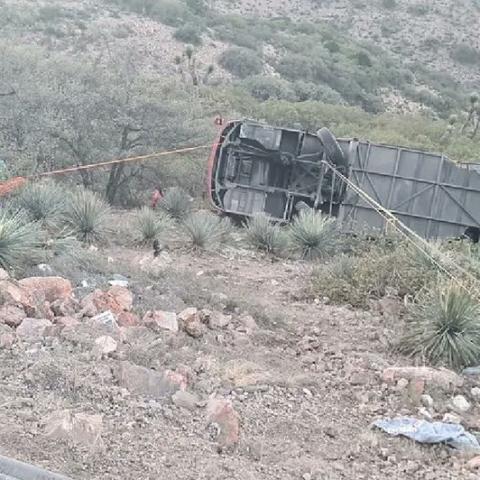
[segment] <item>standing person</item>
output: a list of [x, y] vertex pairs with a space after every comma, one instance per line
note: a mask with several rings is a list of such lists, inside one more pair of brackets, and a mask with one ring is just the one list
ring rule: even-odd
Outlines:
[[158, 203], [163, 197], [163, 192], [160, 186], [157, 186], [152, 195], [151, 205], [152, 209], [155, 209]]

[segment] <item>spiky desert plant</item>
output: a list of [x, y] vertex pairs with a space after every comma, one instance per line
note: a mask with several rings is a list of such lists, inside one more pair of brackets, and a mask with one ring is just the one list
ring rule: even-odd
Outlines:
[[420, 297], [410, 308], [407, 326], [407, 332], [399, 343], [399, 351], [410, 356], [421, 356], [435, 365], [441, 364], [452, 368], [459, 369], [465, 366], [476, 364], [480, 361], [480, 306], [477, 300], [459, 285], [453, 284], [437, 286]]
[[171, 228], [171, 220], [165, 212], [153, 210], [147, 207], [143, 207], [137, 213], [135, 222], [136, 236], [140, 243], [147, 243], [165, 235], [167, 231]]
[[13, 215], [3, 211], [0, 215], [0, 266], [3, 268], [12, 268], [21, 264], [26, 260], [34, 256], [39, 246], [39, 230], [37, 224], [26, 221], [24, 214], [20, 213]]
[[183, 225], [186, 234], [192, 247], [196, 249], [207, 249], [213, 246], [217, 245], [221, 242], [224, 231], [220, 218], [213, 214], [204, 212], [195, 212], [186, 218]]
[[101, 240], [107, 232], [107, 220], [110, 209], [104, 200], [97, 194], [89, 190], [82, 188], [73, 193], [70, 197], [67, 206], [65, 219], [67, 224], [71, 227], [79, 239], [85, 242], [91, 242], [97, 240]]
[[293, 246], [299, 251], [302, 257], [312, 259], [325, 257], [333, 252], [336, 244], [337, 234], [334, 220], [328, 217], [324, 216], [319, 212], [308, 210], [302, 210], [292, 223], [289, 230], [290, 235]]
[[280, 254], [287, 248], [288, 240], [285, 233], [279, 225], [272, 223], [268, 217], [264, 214], [257, 214], [248, 219], [245, 225], [245, 231], [247, 240], [254, 248], [274, 254]]
[[66, 201], [65, 191], [59, 186], [52, 181], [45, 181], [38, 183], [31, 183], [27, 184], [13, 201], [14, 204], [25, 211], [31, 221], [38, 221], [48, 225], [54, 225], [60, 223], [62, 215], [65, 213]]
[[191, 206], [188, 195], [185, 191], [180, 188], [175, 187], [168, 190], [163, 198], [159, 203], [159, 206], [169, 215], [174, 219], [181, 220], [185, 218], [190, 212]]

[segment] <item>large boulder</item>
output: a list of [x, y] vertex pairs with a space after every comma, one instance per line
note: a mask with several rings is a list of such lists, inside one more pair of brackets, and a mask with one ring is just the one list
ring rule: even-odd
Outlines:
[[98, 289], [84, 297], [81, 302], [82, 313], [86, 316], [94, 316], [101, 312], [110, 311], [115, 314], [118, 314], [122, 312], [129, 312], [133, 305], [133, 294], [125, 287], [114, 286], [104, 293], [102, 290]]
[[54, 277], [31, 277], [22, 279], [18, 282], [21, 287], [23, 287], [32, 297], [44, 300], [48, 302], [54, 302], [58, 300], [65, 300], [71, 297], [73, 293], [73, 288], [71, 282], [65, 278], [53, 276]]
[[14, 305], [3, 305], [0, 309], [0, 323], [7, 325], [14, 328], [18, 327], [27, 316], [25, 312], [21, 307]]
[[187, 308], [181, 312], [178, 316], [178, 320], [181, 327], [187, 334], [195, 338], [201, 337], [206, 331], [206, 326], [202, 323], [202, 319], [200, 313], [197, 308]]
[[16, 333], [19, 338], [26, 340], [39, 340], [43, 338], [50, 331], [53, 324], [49, 320], [45, 319], [25, 318], [20, 325], [16, 328]]
[[113, 370], [116, 378], [120, 385], [128, 390], [133, 394], [142, 395], [159, 399], [170, 396], [178, 390], [185, 390], [187, 385], [187, 379], [180, 373], [168, 370], [161, 372], [135, 365], [127, 361], [122, 361], [117, 364]]

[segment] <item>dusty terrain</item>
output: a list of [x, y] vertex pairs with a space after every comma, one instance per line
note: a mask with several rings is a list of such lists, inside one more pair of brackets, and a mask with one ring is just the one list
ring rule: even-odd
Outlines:
[[[449, 406], [453, 393], [463, 393], [473, 406], [461, 422], [472, 431], [480, 429], [478, 401], [470, 394], [474, 379], [457, 388], [405, 380], [387, 384], [383, 378], [384, 368], [413, 363], [391, 353], [390, 347], [401, 327], [401, 308], [395, 302], [383, 301], [368, 312], [328, 304], [324, 299], [312, 299], [306, 293], [311, 265], [292, 261], [276, 261], [245, 250], [233, 249], [215, 253], [195, 253], [173, 248], [154, 261], [149, 251], [115, 247], [91, 253], [93, 264], [83, 270], [71, 268], [69, 276], [53, 267], [47, 275], [61, 274], [71, 278], [77, 300], [98, 288], [107, 291], [114, 272], [128, 277], [133, 299], [132, 315], [121, 328], [106, 325], [85, 310], [68, 326], [61, 328], [59, 318], [51, 320], [57, 325], [31, 337], [2, 325], [2, 335], [0, 406], [0, 454], [11, 456], [80, 479], [314, 479], [473, 479], [479, 476], [466, 465], [470, 459], [442, 446], [422, 446], [401, 438], [391, 438], [371, 428], [374, 419], [405, 414], [420, 417], [428, 413], [438, 420], [451, 410]], [[197, 316], [209, 325], [184, 323], [176, 333], [141, 320], [147, 309], [180, 312], [188, 307], [210, 310]], [[421, 410], [420, 393], [429, 393], [434, 400], [427, 413]], [[148, 368], [153, 380], [144, 384], [137, 366]], [[216, 406], [222, 407], [219, 417], [211, 416]], [[171, 379], [161, 385], [156, 374]], [[101, 274], [100, 259], [109, 267]], [[99, 346], [99, 336], [111, 338]]]

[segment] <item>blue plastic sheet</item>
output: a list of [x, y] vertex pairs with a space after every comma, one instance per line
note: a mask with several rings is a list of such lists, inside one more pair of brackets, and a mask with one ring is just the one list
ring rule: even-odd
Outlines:
[[480, 451], [480, 445], [476, 437], [465, 430], [463, 426], [459, 425], [440, 422], [430, 422], [407, 417], [379, 420], [373, 423], [378, 428], [393, 436], [404, 436], [414, 440], [420, 443], [432, 444], [443, 443], [460, 450], [476, 451]]

